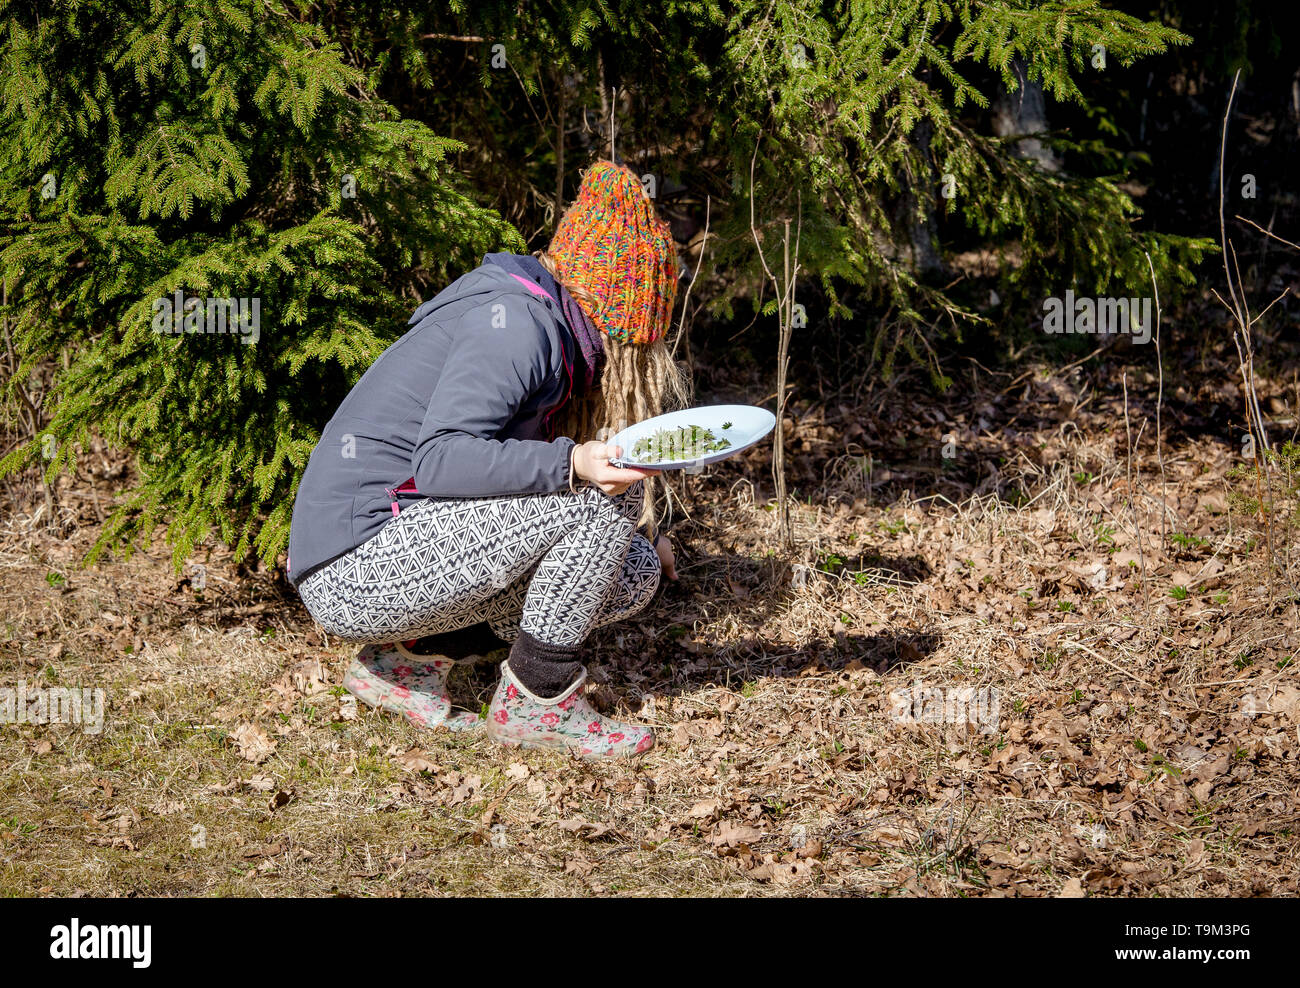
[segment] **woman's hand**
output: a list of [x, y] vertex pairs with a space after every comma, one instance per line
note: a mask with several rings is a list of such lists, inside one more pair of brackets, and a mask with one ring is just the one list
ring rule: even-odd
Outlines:
[[622, 447], [612, 446], [596, 441], [591, 441], [574, 447], [573, 458], [573, 473], [579, 478], [593, 483], [609, 496], [622, 493], [633, 483], [651, 476], [652, 472], [628, 468], [617, 468], [610, 465], [608, 461], [621, 455]]
[[677, 581], [677, 574], [675, 568], [675, 555], [670, 541], [666, 535], [660, 535], [655, 544], [655, 549], [660, 561], [663, 575], [670, 580]]

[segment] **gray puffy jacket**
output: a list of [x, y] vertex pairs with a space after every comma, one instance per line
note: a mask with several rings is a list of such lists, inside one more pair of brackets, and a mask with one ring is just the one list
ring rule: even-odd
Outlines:
[[384, 351], [342, 402], [312, 453], [295, 498], [289, 546], [289, 578], [295, 585], [311, 571], [369, 540], [413, 497], [457, 498], [558, 491], [568, 487], [571, 438], [548, 439], [548, 417], [572, 397], [576, 343], [559, 305], [559, 287], [534, 257], [501, 253], [486, 255], [482, 265], [461, 277], [413, 313], [408, 332]]

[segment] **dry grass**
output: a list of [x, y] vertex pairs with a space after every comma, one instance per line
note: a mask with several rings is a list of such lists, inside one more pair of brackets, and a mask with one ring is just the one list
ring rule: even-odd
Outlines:
[[[1054, 401], [1070, 420], [977, 427], [978, 409], [924, 429], [958, 436], [959, 462], [877, 457], [867, 475], [842, 422], [805, 408], [791, 439], [820, 489], [791, 505], [800, 554], [780, 558], [776, 514], [745, 477], [763, 477], [762, 454], [688, 481], [691, 518], [677, 525], [682, 579], [638, 619], [594, 637], [588, 652], [598, 704], [654, 722], [661, 742], [640, 764], [587, 765], [555, 754], [509, 751], [481, 739], [428, 733], [346, 701], [337, 685], [353, 649], [321, 641], [303, 611], [266, 572], [243, 572], [215, 550], [207, 559], [208, 590], [200, 596], [173, 576], [161, 550], [83, 570], [74, 565], [92, 537], [84, 527], [60, 542], [19, 516], [7, 522], [0, 571], [5, 626], [0, 682], [80, 684], [108, 690], [108, 724], [98, 736], [67, 726], [5, 726], [0, 733], [0, 889], [11, 894], [463, 895], [616, 894], [641, 895], [1228, 895], [1297, 893], [1297, 758], [1300, 737], [1295, 588], [1268, 587], [1252, 551], [1253, 530], [1224, 511], [1225, 444], [1191, 438], [1165, 448], [1170, 494], [1162, 509], [1159, 474], [1141, 470], [1129, 509], [1123, 424], [1116, 430], [1113, 398], [1040, 376], [1022, 403]], [[890, 692], [921, 687], [997, 689], [1001, 712], [992, 734], [968, 724], [897, 724]], [[245, 760], [233, 740], [251, 723], [275, 743], [262, 763]], [[493, 671], [471, 670], [452, 686], [471, 707], [487, 698]], [[966, 495], [912, 498], [905, 490], [938, 490], [956, 468], [971, 477]]]

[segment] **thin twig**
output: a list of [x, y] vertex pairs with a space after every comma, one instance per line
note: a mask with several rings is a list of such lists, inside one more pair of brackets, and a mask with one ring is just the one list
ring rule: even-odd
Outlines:
[[1258, 223], [1234, 213], [1235, 218], [1252, 226], [1269, 237], [1295, 249], [1300, 251], [1300, 246], [1290, 241], [1280, 237], [1268, 230], [1262, 227]]
[[1146, 681], [1119, 666], [1091, 648], [1079, 642], [1066, 640], [1061, 643], [1062, 647], [1081, 649], [1109, 666], [1122, 674], [1131, 678], [1145, 686], [1148, 685]]
[[1165, 542], [1167, 502], [1167, 479], [1163, 457], [1162, 442], [1162, 426], [1161, 419], [1163, 395], [1163, 369], [1160, 334], [1161, 324], [1161, 311], [1157, 284], [1153, 265], [1149, 253], [1145, 252], [1152, 280], [1155, 305], [1155, 338], [1158, 372], [1158, 387], [1155, 436], [1157, 456], [1161, 477], [1161, 538], [1163, 547]]
[[[1254, 447], [1255, 477], [1259, 511], [1264, 526], [1268, 559], [1268, 587], [1270, 606], [1274, 595], [1273, 569], [1275, 565], [1270, 504], [1272, 481], [1266, 469], [1265, 456], [1269, 448], [1266, 430], [1255, 387], [1253, 371], [1253, 343], [1251, 333], [1252, 322], [1244, 300], [1244, 288], [1232, 243], [1227, 237], [1224, 217], [1226, 137], [1240, 73], [1239, 69], [1234, 77], [1222, 124], [1219, 167], [1219, 208], [1221, 247], [1226, 281], [1232, 305], [1225, 304], [1234, 318], [1233, 341], [1238, 353], [1240, 372], [1242, 376], [1248, 428]], [[1264, 490], [1264, 483], [1268, 483], [1268, 496]], [[1232, 277], [1236, 268], [1236, 282]], [[1216, 290], [1215, 295], [1223, 302]]]
[[671, 353], [674, 359], [678, 348], [685, 331], [685, 322], [689, 297], [698, 276], [708, 241], [711, 206], [711, 196], [706, 195], [706, 220], [699, 255], [694, 271], [684, 293], [683, 302], [678, 331]]
[[1132, 471], [1133, 450], [1127, 388], [1127, 369], [1122, 375], [1124, 417], [1126, 430], [1126, 468], [1128, 483], [1128, 497], [1141, 568], [1145, 608], [1148, 614], [1150, 613], [1150, 603], [1141, 530], [1138, 523], [1133, 486]]

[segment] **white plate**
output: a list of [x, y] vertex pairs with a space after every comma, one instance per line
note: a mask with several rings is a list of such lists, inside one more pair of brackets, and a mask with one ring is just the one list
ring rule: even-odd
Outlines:
[[[619, 459], [610, 461], [613, 466], [643, 469], [684, 469], [714, 463], [735, 455], [759, 442], [775, 427], [774, 413], [760, 407], [745, 405], [714, 405], [676, 411], [655, 417], [624, 429], [606, 443], [622, 447], [623, 454]], [[728, 448], [693, 459], [645, 462], [633, 461], [631, 451], [640, 439], [663, 429], [686, 427], [692, 425], [711, 430], [715, 436], [728, 440]]]

